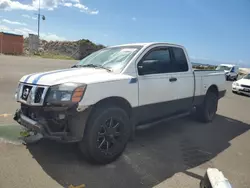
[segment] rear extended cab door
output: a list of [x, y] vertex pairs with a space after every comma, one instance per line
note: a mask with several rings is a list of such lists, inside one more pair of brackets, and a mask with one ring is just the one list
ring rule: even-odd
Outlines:
[[[139, 59], [137, 63], [139, 95], [139, 107], [135, 109], [135, 114], [137, 122], [144, 122], [160, 118], [169, 116], [180, 113], [190, 108], [192, 104], [192, 99], [194, 91], [194, 80], [193, 75], [188, 63], [185, 52], [182, 48], [174, 46], [168, 45], [156, 45], [148, 48], [144, 54]], [[144, 60], [148, 60], [153, 61], [157, 60], [158, 61], [154, 66], [156, 67], [151, 67], [143, 72], [140, 70]]]
[[189, 111], [192, 108], [193, 104], [193, 99], [195, 91], [195, 81], [194, 74], [192, 68], [192, 66], [190, 62], [186, 51], [183, 47], [179, 47], [173, 46], [172, 48], [171, 46], [171, 51], [173, 58], [172, 64], [173, 68], [173, 76], [177, 78], [176, 85], [177, 88], [175, 89], [177, 93], [176, 92], [177, 98], [176, 104], [178, 107], [178, 111], [181, 112]]

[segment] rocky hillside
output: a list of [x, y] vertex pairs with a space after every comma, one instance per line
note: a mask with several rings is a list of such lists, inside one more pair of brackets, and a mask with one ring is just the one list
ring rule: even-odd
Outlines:
[[[36, 52], [36, 54], [48, 54], [65, 56], [74, 58], [75, 59], [81, 59], [93, 52], [98, 50], [104, 48], [105, 46], [98, 44], [96, 44], [86, 39], [81, 39], [83, 40], [73, 41], [50, 41], [42, 40], [40, 41], [40, 45], [39, 52]], [[28, 41], [28, 40], [26, 37], [24, 44], [24, 46], [26, 54], [29, 54]]]

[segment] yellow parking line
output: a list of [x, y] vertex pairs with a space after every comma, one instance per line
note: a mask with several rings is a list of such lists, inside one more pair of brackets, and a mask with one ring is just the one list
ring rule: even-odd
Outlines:
[[13, 114], [8, 114], [4, 113], [6, 114], [0, 114], [0, 117], [4, 117], [5, 118], [12, 115]]
[[71, 185], [67, 188], [85, 188], [85, 186], [86, 185], [83, 184], [76, 186]]

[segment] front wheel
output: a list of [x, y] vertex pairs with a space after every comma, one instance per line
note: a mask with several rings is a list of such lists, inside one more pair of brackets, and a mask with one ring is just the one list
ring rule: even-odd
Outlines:
[[105, 164], [109, 163], [117, 159], [121, 155], [125, 148], [130, 137], [131, 129], [129, 118], [126, 112], [122, 109], [118, 107], [114, 106], [106, 107], [98, 107], [92, 115], [91, 115], [86, 128], [83, 139], [79, 144], [79, 147], [85, 158], [94, 163]]
[[214, 118], [216, 114], [217, 110], [218, 102], [218, 96], [215, 91], [208, 91], [205, 97], [203, 104], [199, 107], [197, 109], [197, 115], [200, 120], [204, 122], [211, 122]]

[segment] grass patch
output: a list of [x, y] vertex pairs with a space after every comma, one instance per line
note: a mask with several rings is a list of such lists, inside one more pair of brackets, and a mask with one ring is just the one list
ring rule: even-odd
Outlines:
[[69, 56], [64, 55], [50, 54], [43, 54], [39, 56], [43, 58], [58, 59], [69, 60], [73, 60], [75, 59]]
[[52, 53], [44, 52], [34, 52], [33, 55], [37, 57], [45, 58], [54, 59], [70, 60], [75, 60], [73, 57], [61, 54]]
[[0, 138], [3, 138], [7, 140], [14, 141], [18, 141], [18, 139], [20, 136], [21, 126], [13, 125], [3, 125], [5, 126], [0, 126]]

